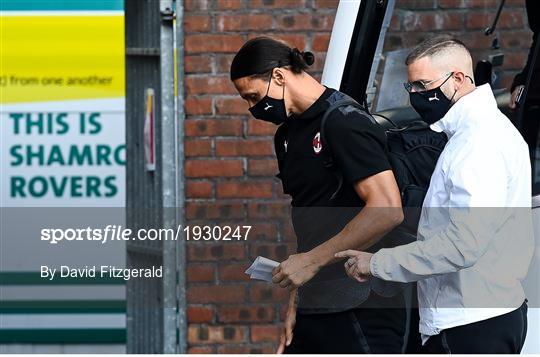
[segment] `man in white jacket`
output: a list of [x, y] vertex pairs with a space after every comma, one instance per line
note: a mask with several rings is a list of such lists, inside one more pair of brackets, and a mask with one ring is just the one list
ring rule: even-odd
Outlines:
[[531, 170], [527, 145], [507, 117], [500, 112], [489, 84], [474, 86], [471, 55], [463, 43], [450, 37], [437, 37], [423, 42], [412, 51], [407, 60], [409, 82], [404, 84], [410, 95], [411, 104], [433, 130], [446, 132], [449, 140], [436, 165], [423, 205], [416, 242], [389, 249], [382, 249], [374, 254], [351, 250], [337, 253], [336, 257], [349, 257], [344, 266], [350, 276], [362, 282], [373, 276], [386, 280], [402, 282], [418, 282], [418, 295], [423, 351], [429, 353], [519, 353], [525, 340], [527, 325], [527, 307], [525, 294], [520, 281], [525, 277], [534, 249], [531, 214]]

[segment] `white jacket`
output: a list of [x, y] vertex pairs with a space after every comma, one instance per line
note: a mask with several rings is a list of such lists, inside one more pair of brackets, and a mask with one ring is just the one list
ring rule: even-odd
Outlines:
[[389, 249], [382, 249], [371, 258], [371, 270], [373, 275], [385, 280], [404, 282], [418, 281], [418, 293], [420, 312], [420, 331], [424, 338], [438, 334], [441, 330], [483, 320], [509, 312], [521, 306], [525, 296], [520, 280], [525, 277], [534, 251], [531, 208], [531, 171], [528, 148], [520, 134], [508, 119], [499, 111], [490, 86], [485, 84], [457, 101], [443, 118], [431, 126], [433, 130], [446, 132], [449, 140], [436, 165], [423, 206], [419, 225], [417, 242]]

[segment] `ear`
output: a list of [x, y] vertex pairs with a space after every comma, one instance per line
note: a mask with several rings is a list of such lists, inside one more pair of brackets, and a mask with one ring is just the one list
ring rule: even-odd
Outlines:
[[455, 85], [454, 88], [455, 90], [459, 90], [463, 85], [466, 79], [467, 80], [468, 80], [466, 76], [463, 72], [457, 72], [459, 71], [455, 72], [453, 76]]
[[281, 86], [283, 86], [285, 83], [285, 72], [283, 68], [279, 68], [279, 67], [273, 69], [272, 77], [277, 84]]

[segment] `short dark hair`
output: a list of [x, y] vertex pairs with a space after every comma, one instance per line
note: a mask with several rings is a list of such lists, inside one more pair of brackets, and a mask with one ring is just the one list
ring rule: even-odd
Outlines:
[[425, 40], [416, 46], [410, 53], [407, 57], [405, 63], [407, 66], [419, 59], [425, 57], [431, 57], [442, 52], [452, 48], [460, 48], [466, 51], [470, 56], [470, 52], [466, 46], [463, 42], [449, 35], [440, 35]]
[[314, 61], [314, 55], [310, 52], [302, 52], [296, 48], [292, 48], [283, 42], [267, 37], [257, 37], [246, 42], [235, 56], [231, 64], [230, 73], [230, 77], [232, 81], [246, 76], [265, 77], [269, 78], [272, 70], [277, 67], [289, 66], [292, 72], [298, 74], [307, 69]]

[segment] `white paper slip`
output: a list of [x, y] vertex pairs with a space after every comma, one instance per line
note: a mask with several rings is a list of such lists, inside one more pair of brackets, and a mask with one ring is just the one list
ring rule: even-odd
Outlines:
[[279, 265], [279, 262], [274, 261], [270, 259], [260, 256], [258, 256], [248, 269], [244, 272], [249, 275], [251, 279], [263, 280], [268, 282], [272, 282], [272, 273], [273, 269]]

